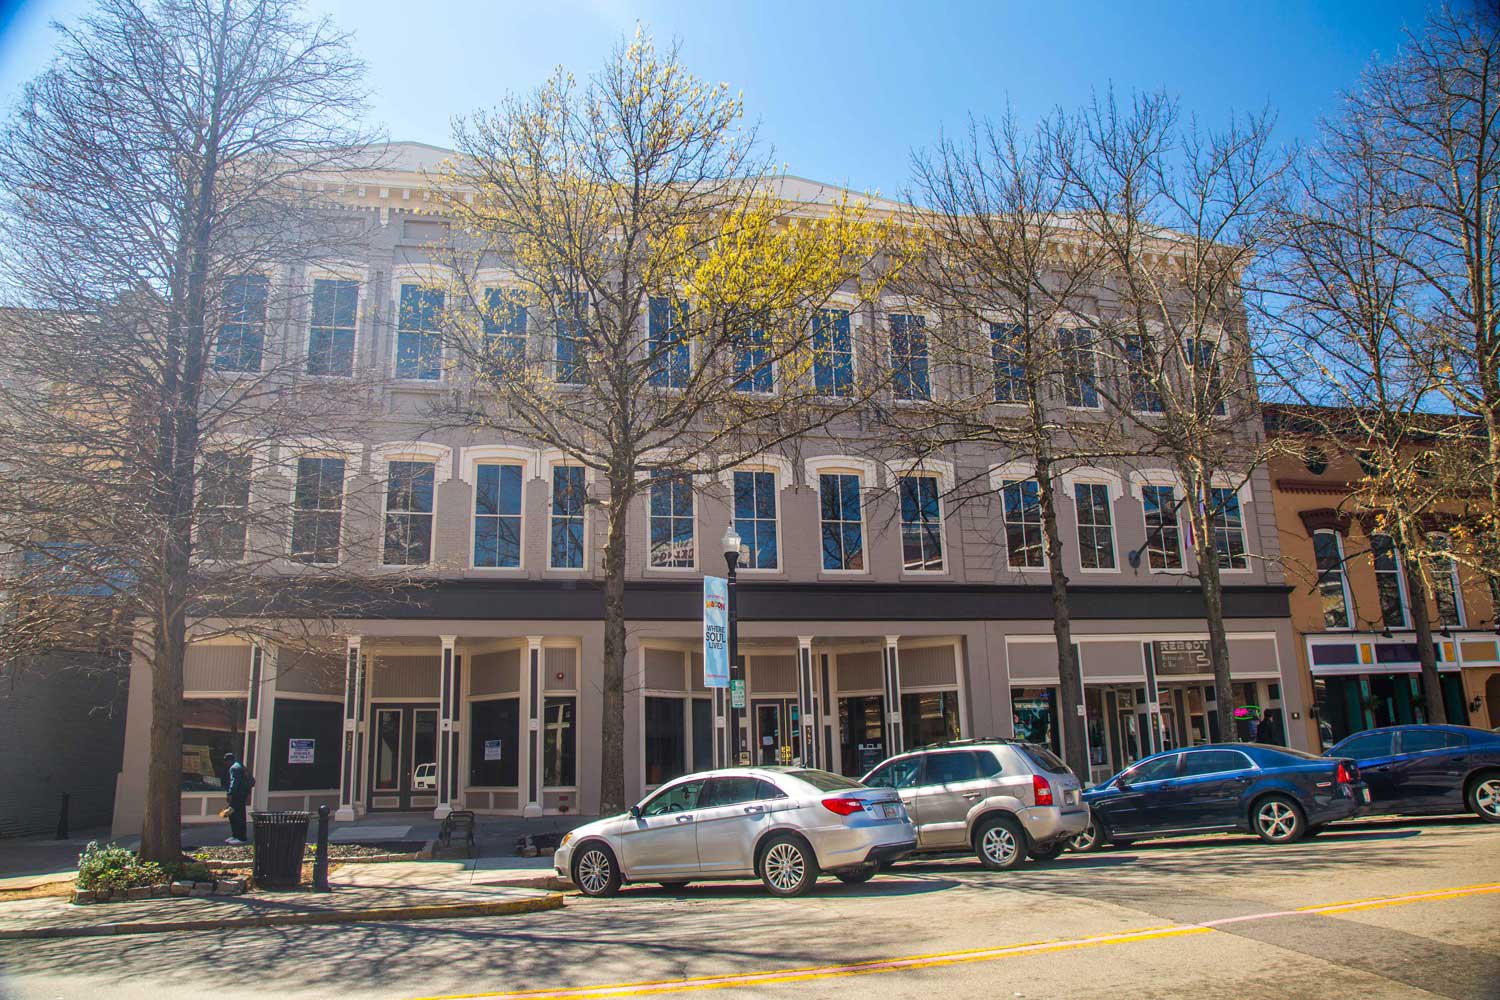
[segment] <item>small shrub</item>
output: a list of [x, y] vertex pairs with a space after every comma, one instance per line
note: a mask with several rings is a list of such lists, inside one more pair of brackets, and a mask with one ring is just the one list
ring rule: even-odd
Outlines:
[[207, 866], [201, 861], [194, 860], [186, 861], [177, 867], [174, 878], [178, 880], [191, 881], [213, 881], [213, 876]]
[[133, 851], [112, 844], [101, 846], [96, 840], [88, 844], [80, 857], [77, 887], [87, 890], [114, 890], [159, 884], [167, 880], [167, 873], [158, 863], [140, 860]]

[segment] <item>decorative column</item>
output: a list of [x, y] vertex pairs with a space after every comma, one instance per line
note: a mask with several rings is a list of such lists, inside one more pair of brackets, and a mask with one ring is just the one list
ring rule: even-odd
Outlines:
[[798, 706], [798, 722], [803, 766], [815, 768], [820, 767], [818, 741], [818, 722], [820, 718], [817, 702], [813, 660], [811, 648], [812, 636], [798, 636], [797, 678]]
[[437, 773], [437, 803], [433, 815], [436, 820], [446, 818], [452, 811], [452, 803], [455, 776], [453, 772], [453, 705], [458, 700], [457, 693], [456, 635], [441, 635], [441, 661], [439, 701], [439, 731], [437, 735], [436, 769]]
[[[267, 724], [263, 724], [264, 718], [273, 717], [278, 659], [277, 649], [252, 644], [250, 679], [248, 687], [248, 705], [245, 750], [242, 760], [258, 780], [251, 794], [251, 809], [264, 810], [268, 806], [269, 783], [268, 777], [271, 769], [271, 742]], [[325, 748], [325, 752], [331, 753], [332, 748]]]
[[523, 671], [524, 705], [526, 712], [526, 725], [523, 737], [526, 743], [528, 766], [522, 780], [521, 796], [523, 804], [522, 815], [528, 817], [535, 817], [543, 814], [542, 785], [544, 772], [541, 728], [543, 711], [542, 635], [528, 636], [527, 663]]
[[358, 800], [358, 785], [356, 735], [361, 706], [363, 686], [362, 673], [361, 636], [353, 635], [347, 638], [344, 698], [344, 727], [341, 759], [339, 804], [334, 817], [337, 821], [348, 822], [356, 819], [356, 804]]
[[898, 648], [899, 636], [886, 636], [883, 665], [884, 696], [886, 711], [886, 745], [884, 749], [886, 756], [902, 753], [904, 746], [904, 735], [902, 731], [900, 670]]
[[[243, 751], [240, 759], [252, 775], [259, 775], [257, 761], [259, 726], [261, 707], [260, 689], [263, 672], [263, 648], [258, 644], [250, 644], [250, 663], [247, 690], [247, 705]], [[258, 808], [257, 797], [252, 790], [252, 808]], [[264, 785], [258, 780], [256, 792]]]

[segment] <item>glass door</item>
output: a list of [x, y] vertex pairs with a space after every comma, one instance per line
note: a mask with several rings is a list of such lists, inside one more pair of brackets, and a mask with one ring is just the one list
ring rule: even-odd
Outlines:
[[871, 770], [886, 758], [884, 728], [884, 698], [880, 695], [864, 695], [839, 698], [840, 765], [843, 775], [857, 778]]
[[438, 714], [437, 708], [414, 708], [411, 713], [411, 754], [409, 765], [412, 785], [408, 807], [436, 806], [437, 802], [437, 775], [436, 771]]
[[401, 753], [403, 712], [398, 708], [380, 708], [375, 711], [373, 748], [374, 752], [372, 791], [376, 793], [399, 793], [401, 782]]
[[800, 727], [798, 723], [798, 704], [792, 699], [762, 699], [752, 701], [755, 750], [754, 760], [761, 766], [788, 764], [795, 760], [800, 760], [802, 755]]
[[370, 742], [368, 808], [372, 811], [400, 811], [436, 806], [438, 792], [436, 769], [438, 729], [438, 708], [431, 703], [377, 705], [372, 712], [372, 738]]

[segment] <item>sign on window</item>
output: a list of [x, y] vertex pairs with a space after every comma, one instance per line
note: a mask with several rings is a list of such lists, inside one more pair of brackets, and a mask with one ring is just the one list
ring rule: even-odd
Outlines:
[[484, 761], [498, 761], [502, 759], [502, 740], [497, 739], [493, 740], [486, 740], [484, 743]]
[[288, 748], [288, 764], [312, 764], [315, 760], [315, 739], [294, 739], [289, 739]]

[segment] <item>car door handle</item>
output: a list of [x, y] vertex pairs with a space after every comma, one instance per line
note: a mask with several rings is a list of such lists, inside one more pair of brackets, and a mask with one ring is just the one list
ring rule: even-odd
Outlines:
[[759, 814], [763, 812], [765, 807], [758, 805], [745, 806], [743, 811], [747, 814]]
[[969, 792], [961, 794], [963, 798], [969, 801], [975, 801], [981, 798], [983, 793], [977, 792]]
[[676, 822], [680, 824], [681, 823], [692, 822], [692, 816], [684, 814], [676, 816]]

